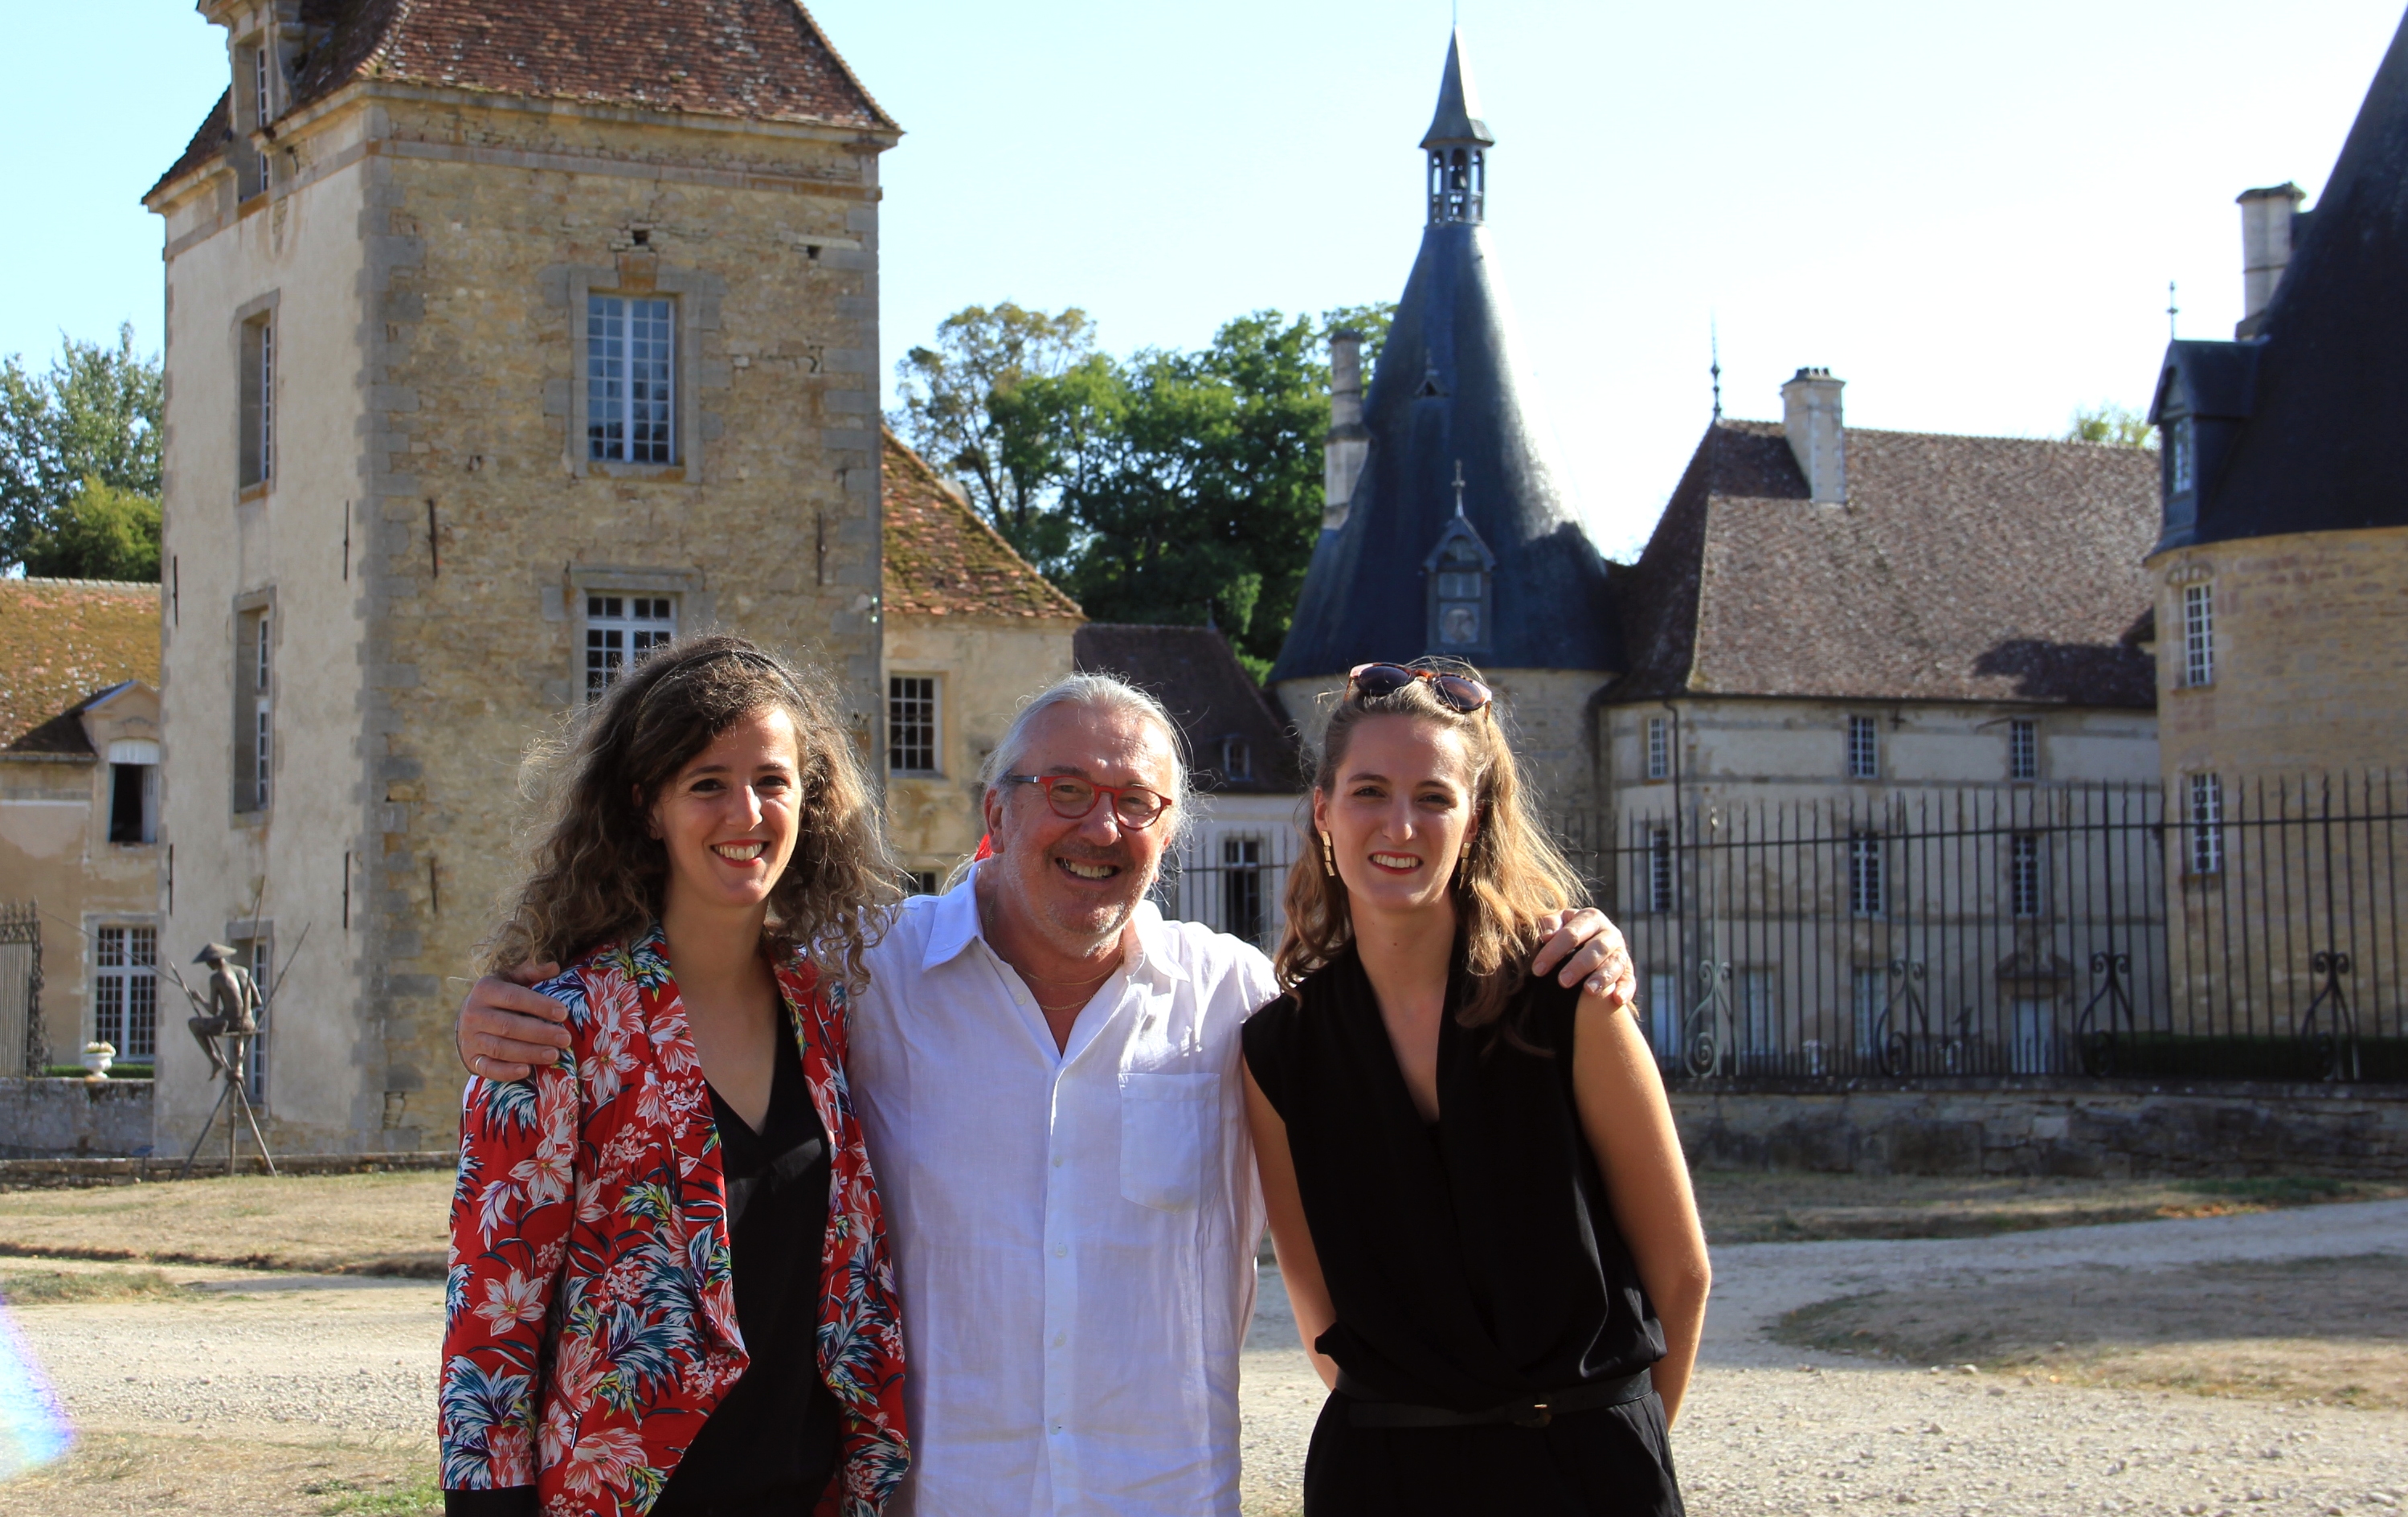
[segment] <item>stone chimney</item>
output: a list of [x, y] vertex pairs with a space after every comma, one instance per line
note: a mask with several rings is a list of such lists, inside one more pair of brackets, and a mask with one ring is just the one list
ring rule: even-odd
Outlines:
[[2236, 337], [2255, 336], [2260, 324], [2258, 319], [2272, 297], [2293, 251], [2295, 224], [2304, 193], [2295, 183], [2286, 182], [2277, 186], [2246, 190], [2236, 198], [2241, 210], [2243, 249], [2244, 308], [2243, 321], [2236, 328]]
[[1350, 329], [1333, 334], [1330, 339], [1331, 384], [1331, 426], [1325, 439], [1325, 508], [1323, 530], [1333, 532], [1343, 528], [1355, 484], [1367, 459], [1369, 435], [1364, 422], [1361, 356], [1362, 335]]
[[1842, 399], [1844, 381], [1833, 378], [1827, 368], [1802, 367], [1782, 388], [1784, 436], [1809, 484], [1811, 500], [1822, 503], [1844, 503], [1847, 497], [1844, 436]]

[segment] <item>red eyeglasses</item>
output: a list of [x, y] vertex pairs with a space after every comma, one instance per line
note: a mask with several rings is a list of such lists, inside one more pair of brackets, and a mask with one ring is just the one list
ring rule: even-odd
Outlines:
[[1074, 775], [1033, 776], [1008, 774], [1001, 778], [1008, 784], [1033, 784], [1041, 788], [1054, 813], [1068, 820], [1088, 816], [1101, 798], [1111, 796], [1113, 817], [1123, 828], [1140, 831], [1151, 826], [1173, 804], [1170, 799], [1143, 787], [1107, 785]]
[[1349, 673], [1349, 686], [1369, 700], [1390, 696], [1418, 680], [1429, 682], [1440, 702], [1458, 713], [1469, 715], [1485, 708], [1493, 701], [1493, 692], [1484, 682], [1462, 674], [1412, 667], [1393, 663], [1369, 663], [1354, 666]]

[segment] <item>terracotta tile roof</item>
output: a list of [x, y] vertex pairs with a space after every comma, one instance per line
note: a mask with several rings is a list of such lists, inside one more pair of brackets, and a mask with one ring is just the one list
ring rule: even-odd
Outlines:
[[884, 610], [890, 615], [1083, 619], [1082, 608], [1034, 568], [965, 503], [955, 497], [927, 464], [890, 432], [885, 436], [882, 474]]
[[[901, 130], [861, 84], [799, 0], [306, 0], [302, 16], [311, 45], [297, 65], [288, 107], [308, 105], [357, 79], [385, 79], [455, 89], [762, 120], [821, 123], [884, 134]], [[183, 155], [152, 191], [211, 161], [228, 134], [222, 98]]]
[[67, 721], [73, 738], [58, 723], [79, 710], [91, 696], [131, 679], [156, 686], [160, 677], [160, 587], [156, 584], [33, 579], [0, 581], [0, 741], [8, 752], [90, 753], [79, 723]]
[[[1160, 698], [1187, 740], [1197, 787], [1216, 792], [1293, 794], [1302, 792], [1296, 748], [1284, 723], [1238, 661], [1222, 632], [1211, 626], [1086, 623], [1074, 636], [1074, 661], [1079, 671], [1114, 674]], [[1250, 775], [1233, 780], [1224, 773], [1224, 739], [1240, 738], [1248, 750]]]
[[2155, 538], [2158, 510], [2157, 456], [2141, 450], [2086, 443], [1847, 430], [1848, 503], [1814, 505], [1778, 423], [1724, 421], [1710, 427], [1641, 560], [1613, 577], [1635, 667], [1612, 687], [1617, 702], [1684, 693], [1839, 698], [2015, 701], [2132, 708], [2155, 706], [2154, 663], [2136, 644], [2153, 596], [2142, 562]]

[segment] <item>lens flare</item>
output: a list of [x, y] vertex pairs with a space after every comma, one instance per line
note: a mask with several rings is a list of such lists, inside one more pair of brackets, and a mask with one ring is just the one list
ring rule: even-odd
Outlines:
[[6, 1309], [0, 1309], [0, 1481], [11, 1478], [63, 1456], [73, 1443], [73, 1434], [57, 1397]]

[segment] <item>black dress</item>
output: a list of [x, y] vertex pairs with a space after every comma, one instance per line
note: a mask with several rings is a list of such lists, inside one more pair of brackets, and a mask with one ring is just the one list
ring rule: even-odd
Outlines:
[[656, 1517], [748, 1517], [807, 1513], [828, 1482], [839, 1460], [839, 1410], [817, 1367], [816, 1339], [832, 1161], [824, 1129], [812, 1104], [797, 1045], [781, 1017], [769, 1106], [757, 1134], [711, 1089], [727, 1193], [736, 1312], [751, 1362], [682, 1456], [653, 1510]]
[[1570, 1080], [1577, 991], [1533, 978], [1505, 1013], [1541, 1053], [1455, 1020], [1468, 986], [1459, 967], [1451, 980], [1437, 1056], [1440, 1123], [1424, 1124], [1405, 1085], [1368, 978], [1353, 947], [1247, 1023], [1243, 1048], [1253, 1076], [1285, 1123], [1302, 1202], [1337, 1319], [1316, 1344], [1343, 1372], [1314, 1429], [1305, 1472], [1306, 1516], [1676, 1517], [1682, 1510], [1660, 1400], [1652, 1392], [1624, 1404], [1555, 1413], [1541, 1426], [1503, 1422], [1444, 1427], [1357, 1425], [1356, 1400], [1474, 1412], [1628, 1378], [1664, 1355], [1664, 1336], [1607, 1205], [1604, 1182], [1576, 1114]]

